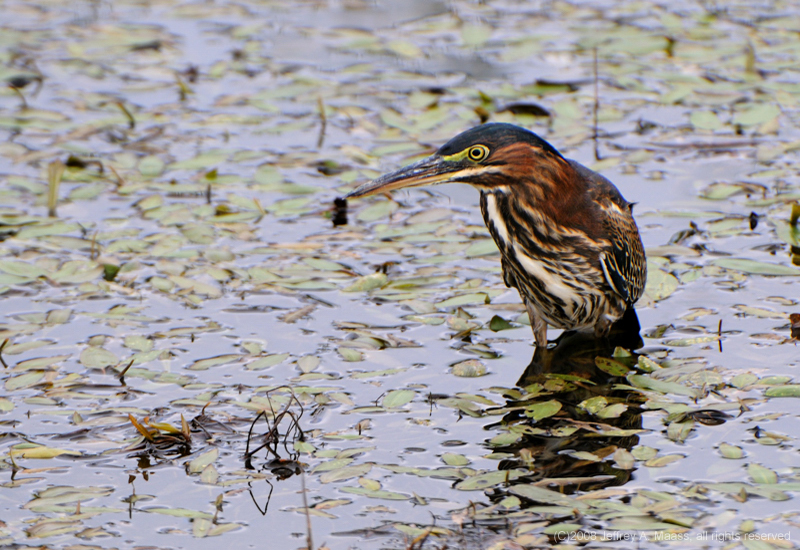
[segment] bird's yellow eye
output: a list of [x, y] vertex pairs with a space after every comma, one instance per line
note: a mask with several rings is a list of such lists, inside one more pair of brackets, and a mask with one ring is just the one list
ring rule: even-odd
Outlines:
[[489, 150], [487, 146], [481, 145], [476, 145], [469, 148], [467, 155], [469, 159], [475, 162], [479, 162], [485, 159], [489, 154]]

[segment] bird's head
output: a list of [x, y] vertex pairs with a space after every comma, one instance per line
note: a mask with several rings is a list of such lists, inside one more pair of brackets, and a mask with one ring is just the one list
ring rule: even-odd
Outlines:
[[433, 155], [362, 185], [348, 194], [345, 198], [359, 197], [402, 188], [453, 182], [468, 183], [483, 189], [511, 185], [522, 180], [534, 178], [534, 174], [548, 167], [562, 169], [567, 163], [557, 150], [531, 131], [511, 124], [501, 123], [491, 123], [475, 127], [460, 134], [445, 144]]

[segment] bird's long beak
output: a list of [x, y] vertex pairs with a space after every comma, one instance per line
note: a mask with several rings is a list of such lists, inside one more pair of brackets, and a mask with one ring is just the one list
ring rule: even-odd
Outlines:
[[441, 183], [449, 181], [456, 171], [455, 167], [437, 155], [433, 155], [396, 171], [384, 175], [370, 182], [365, 183], [346, 195], [344, 199], [366, 196], [379, 192], [384, 192], [402, 188]]

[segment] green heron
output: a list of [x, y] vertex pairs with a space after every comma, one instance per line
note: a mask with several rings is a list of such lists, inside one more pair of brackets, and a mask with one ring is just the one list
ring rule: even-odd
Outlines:
[[594, 329], [596, 337], [606, 337], [611, 327], [642, 294], [646, 277], [646, 262], [642, 243], [632, 213], [632, 206], [609, 180], [573, 160], [564, 158], [555, 148], [531, 131], [511, 124], [489, 123], [465, 131], [448, 142], [433, 155], [361, 186], [349, 193], [345, 198], [359, 197], [400, 188], [449, 182], [469, 183], [480, 191], [480, 207], [485, 222], [500, 252], [505, 285], [517, 289], [526, 307], [537, 346], [547, 346], [547, 325], [568, 330]]

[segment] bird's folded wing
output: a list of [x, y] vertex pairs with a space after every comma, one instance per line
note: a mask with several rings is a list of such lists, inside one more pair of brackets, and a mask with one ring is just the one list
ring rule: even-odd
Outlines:
[[600, 260], [605, 277], [609, 285], [629, 304], [635, 303], [642, 294], [646, 278], [646, 262], [643, 248], [636, 225], [630, 213], [623, 212], [616, 205], [606, 210], [606, 218], [604, 223], [611, 245], [610, 250], [601, 254]]

